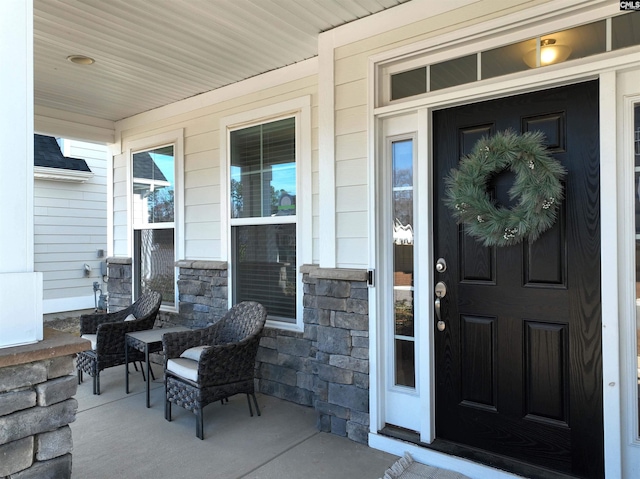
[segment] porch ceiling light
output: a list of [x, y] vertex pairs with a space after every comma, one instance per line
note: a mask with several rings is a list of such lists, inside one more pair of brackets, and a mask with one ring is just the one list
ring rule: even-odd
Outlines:
[[[555, 39], [551, 38], [541, 40], [540, 45], [540, 66], [544, 66], [565, 61], [568, 58], [572, 51], [570, 47], [566, 45], [561, 45], [557, 44]], [[523, 60], [530, 68], [534, 68], [538, 66], [537, 61], [537, 49], [532, 49], [524, 55]]]
[[90, 65], [96, 62], [93, 58], [82, 55], [71, 55], [66, 58], [71, 62], [76, 64], [85, 65]]

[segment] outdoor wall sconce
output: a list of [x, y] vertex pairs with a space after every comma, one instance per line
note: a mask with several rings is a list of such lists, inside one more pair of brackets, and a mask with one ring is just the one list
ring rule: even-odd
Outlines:
[[565, 61], [570, 55], [572, 51], [569, 46], [557, 44], [555, 39], [551, 38], [540, 40], [540, 60], [539, 65], [537, 55], [538, 49], [536, 48], [529, 51], [523, 56], [523, 61], [531, 68], [536, 68], [536, 66], [544, 66]]

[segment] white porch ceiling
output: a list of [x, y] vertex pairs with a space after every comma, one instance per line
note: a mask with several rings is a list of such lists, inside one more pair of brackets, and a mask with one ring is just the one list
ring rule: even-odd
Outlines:
[[[79, 118], [83, 115], [107, 122], [116, 121], [316, 56], [319, 33], [398, 5], [410, 0], [127, 0], [34, 0], [34, 102], [36, 111], [46, 111], [57, 118]], [[66, 57], [79, 54], [95, 58], [95, 64], [88, 66], [70, 63]]]

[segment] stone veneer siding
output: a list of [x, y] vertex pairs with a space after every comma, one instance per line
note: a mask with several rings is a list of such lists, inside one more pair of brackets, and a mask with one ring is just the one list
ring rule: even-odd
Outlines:
[[[218, 320], [228, 310], [227, 263], [218, 261], [200, 261], [182, 260], [175, 263], [179, 270], [177, 285], [179, 294], [179, 314], [163, 311], [158, 314], [157, 325], [182, 325], [193, 328], [203, 327]], [[121, 310], [132, 304], [132, 258], [111, 257], [107, 259], [108, 269], [108, 280], [107, 284], [109, 313]]]
[[70, 479], [72, 468], [72, 436], [69, 424], [75, 420], [78, 404], [74, 398], [77, 388], [77, 380], [72, 353], [87, 349], [89, 342], [66, 334], [45, 329], [45, 339], [39, 343], [0, 350], [0, 478], [11, 479]]
[[179, 270], [178, 286], [179, 296], [179, 316], [173, 315], [163, 316], [164, 321], [191, 327], [203, 327], [220, 319], [228, 311], [228, 288], [227, 263], [219, 261], [196, 261], [183, 260], [176, 263]]
[[108, 312], [115, 312], [124, 309], [132, 304], [132, 259], [121, 257], [110, 257], [106, 259], [108, 279], [107, 281], [108, 301]]
[[[367, 271], [363, 270], [320, 268], [314, 265], [306, 265], [301, 268], [304, 292], [303, 332], [299, 332], [270, 327], [265, 328], [258, 353], [256, 368], [256, 389], [262, 393], [314, 408], [318, 411], [318, 428], [366, 444], [368, 440], [369, 420], [369, 352]], [[164, 312], [159, 313], [158, 325], [182, 325], [194, 328], [205, 326], [218, 320], [228, 309], [228, 286], [227, 263], [216, 261], [181, 260], [175, 264], [178, 268], [179, 314]], [[121, 309], [131, 304], [131, 261], [127, 258], [109, 262], [109, 310]], [[112, 297], [112, 284], [115, 289]]]
[[364, 444], [368, 443], [369, 417], [369, 353], [367, 272], [363, 270], [329, 269], [305, 264], [302, 268], [304, 292], [304, 332], [298, 333], [272, 328], [265, 329], [258, 354], [257, 382], [260, 392], [305, 405], [312, 406], [318, 411], [318, 429], [343, 436]]

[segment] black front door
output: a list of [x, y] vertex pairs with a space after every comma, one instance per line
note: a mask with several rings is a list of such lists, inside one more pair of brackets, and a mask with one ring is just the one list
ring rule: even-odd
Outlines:
[[[445, 272], [434, 272], [436, 281], [444, 281], [449, 289], [440, 307], [447, 329], [436, 332], [436, 437], [449, 445], [454, 453], [476, 458], [534, 477], [553, 477], [554, 471], [586, 478], [603, 478], [603, 442], [599, 192], [598, 83], [594, 81], [434, 112], [435, 244], [434, 259], [444, 258], [448, 266]], [[507, 247], [486, 247], [465, 233], [442, 201], [445, 196], [444, 179], [480, 137], [508, 129], [520, 132], [539, 130], [545, 132], [547, 148], [566, 167], [565, 194], [555, 225], [534, 242]], [[513, 178], [505, 172], [496, 175], [489, 185], [499, 203], [506, 205]]]

